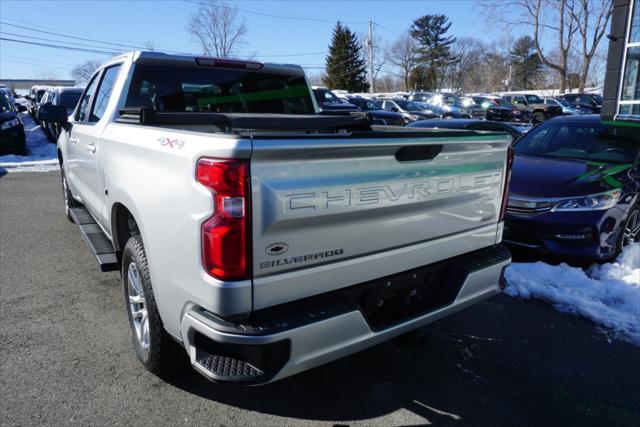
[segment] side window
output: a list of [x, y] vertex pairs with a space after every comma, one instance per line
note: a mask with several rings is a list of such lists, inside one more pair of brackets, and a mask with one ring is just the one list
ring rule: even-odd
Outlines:
[[94, 97], [94, 93], [97, 85], [99, 74], [96, 74], [93, 78], [87, 87], [82, 97], [79, 102], [78, 112], [76, 116], [76, 120], [83, 122], [88, 120], [89, 116], [89, 112]]
[[117, 77], [121, 66], [117, 65], [108, 68], [104, 71], [102, 79], [95, 96], [95, 102], [89, 121], [92, 122], [97, 122], [102, 118], [105, 112]]

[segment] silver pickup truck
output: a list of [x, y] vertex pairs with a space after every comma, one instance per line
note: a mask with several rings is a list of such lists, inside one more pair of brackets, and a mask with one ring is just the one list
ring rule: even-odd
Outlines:
[[103, 271], [119, 270], [136, 354], [146, 369], [158, 374], [176, 367], [186, 351], [194, 368], [210, 380], [229, 383], [258, 384], [278, 380], [409, 332], [498, 293], [511, 255], [500, 245], [510, 164], [510, 136], [501, 133], [431, 130], [371, 126], [361, 115], [333, 116], [320, 114], [301, 67], [136, 51], [110, 60], [94, 74], [71, 117], [63, 107], [41, 106], [39, 118], [62, 126], [58, 149], [66, 214], [77, 226]]

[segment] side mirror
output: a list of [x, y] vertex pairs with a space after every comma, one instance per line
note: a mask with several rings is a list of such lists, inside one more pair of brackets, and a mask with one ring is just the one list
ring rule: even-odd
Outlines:
[[390, 107], [390, 111], [394, 112], [398, 112], [400, 110], [396, 107]]
[[39, 107], [37, 114], [37, 119], [43, 121], [53, 123], [66, 123], [68, 119], [68, 114], [65, 106], [61, 106], [48, 104], [44, 104]]
[[27, 111], [27, 107], [21, 104], [18, 104], [16, 107], [18, 112], [23, 112]]

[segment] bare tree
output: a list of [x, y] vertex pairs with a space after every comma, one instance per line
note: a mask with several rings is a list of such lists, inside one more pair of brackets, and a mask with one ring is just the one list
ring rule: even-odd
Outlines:
[[244, 19], [239, 16], [237, 9], [220, 0], [202, 0], [198, 9], [188, 20], [187, 29], [191, 36], [200, 43], [203, 54], [223, 58], [228, 58], [234, 54], [241, 45], [245, 44], [245, 39], [248, 32], [248, 28]]
[[418, 61], [417, 44], [414, 38], [407, 33], [394, 42], [387, 51], [388, 62], [393, 65], [399, 68], [404, 85], [404, 89], [408, 91], [409, 90], [411, 73], [416, 66]]
[[[559, 75], [562, 93], [564, 92], [567, 84], [568, 70], [567, 65], [569, 56], [572, 49], [577, 31], [577, 26], [573, 15], [576, 10], [576, 0], [510, 0], [506, 2], [478, 2], [479, 6], [484, 8], [485, 13], [490, 19], [495, 21], [496, 12], [502, 21], [510, 27], [517, 26], [530, 26], [532, 30], [532, 37], [534, 41], [536, 52], [543, 64], [550, 69], [556, 71]], [[559, 53], [555, 61], [543, 47], [543, 43], [549, 43], [550, 40], [554, 42], [555, 50]]]
[[88, 82], [95, 72], [100, 66], [101, 62], [97, 60], [88, 60], [83, 63], [75, 66], [71, 72], [72, 76], [73, 76], [77, 83], [83, 84]]
[[[579, 60], [580, 88], [583, 89], [589, 76], [591, 64], [606, 31], [612, 14], [612, 0], [510, 0], [506, 2], [478, 2], [479, 6], [484, 8], [486, 15], [494, 21], [496, 12], [502, 13], [502, 20], [510, 26], [516, 25], [526, 25], [531, 27], [537, 53], [542, 63], [557, 75], [561, 91], [565, 93], [570, 73], [575, 84], [575, 72], [570, 65], [572, 53], [579, 52]], [[545, 50], [542, 44], [548, 45], [552, 43], [551, 48]], [[512, 14], [517, 14], [520, 19], [514, 18]]]
[[581, 41], [579, 50], [582, 57], [582, 66], [580, 72], [580, 80], [579, 87], [580, 93], [584, 91], [590, 71], [590, 67], [595, 55], [597, 54], [598, 47], [607, 30], [613, 11], [613, 4], [611, 0], [579, 0], [579, 4], [572, 13], [572, 17], [575, 23]]
[[445, 77], [449, 85], [450, 89], [456, 92], [466, 89], [470, 89], [472, 85], [470, 81], [472, 75], [469, 71], [482, 62], [482, 54], [485, 48], [479, 40], [471, 37], [464, 37], [455, 41], [451, 48], [451, 53], [457, 59], [448, 65], [445, 71]]

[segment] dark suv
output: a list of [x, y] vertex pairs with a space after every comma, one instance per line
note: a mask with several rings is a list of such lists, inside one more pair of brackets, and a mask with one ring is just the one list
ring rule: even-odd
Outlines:
[[541, 98], [534, 94], [519, 94], [515, 95], [506, 95], [502, 98], [513, 104], [517, 108], [531, 113], [533, 123], [540, 123], [554, 117], [563, 115], [563, 111], [561, 106], [551, 105], [545, 104]]

